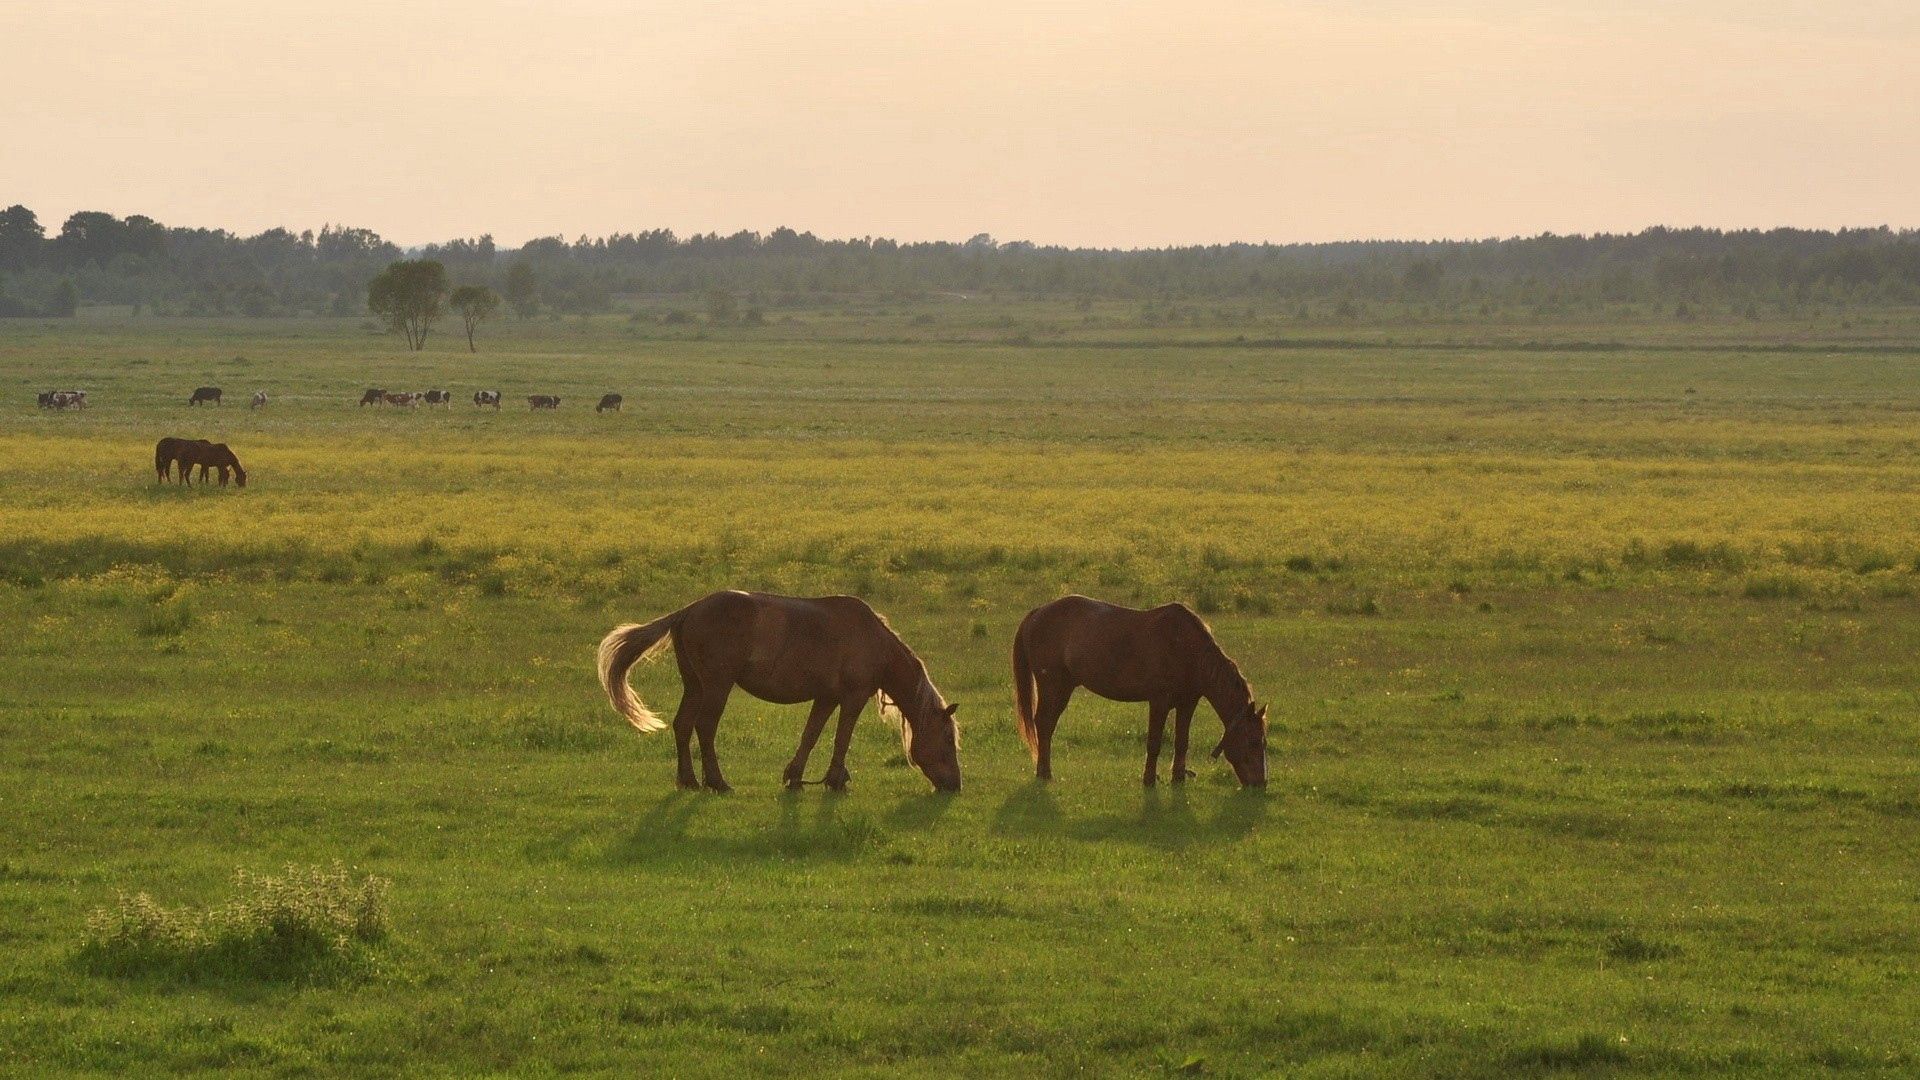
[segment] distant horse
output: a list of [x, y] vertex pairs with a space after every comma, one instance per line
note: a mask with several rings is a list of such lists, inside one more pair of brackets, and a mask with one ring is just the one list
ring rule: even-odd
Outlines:
[[380, 404], [386, 399], [386, 391], [382, 388], [369, 388], [364, 391], [359, 403], [361, 407]]
[[420, 400], [420, 395], [413, 392], [393, 392], [384, 394], [384, 399], [387, 404], [399, 407], [417, 407]]
[[222, 391], [220, 387], [196, 387], [187, 403], [189, 406], [207, 403], [222, 404]]
[[596, 414], [606, 411], [622, 411], [623, 400], [622, 395], [615, 393], [608, 393], [603, 396], [596, 407]]
[[1263, 787], [1266, 782], [1266, 707], [1254, 704], [1250, 684], [1220, 647], [1203, 619], [1182, 604], [1170, 604], [1142, 611], [1074, 595], [1040, 606], [1026, 615], [1015, 636], [1012, 655], [1019, 732], [1032, 753], [1038, 779], [1051, 780], [1051, 742], [1058, 720], [1077, 686], [1112, 700], [1150, 704], [1144, 784], [1154, 785], [1167, 713], [1175, 713], [1174, 754], [1171, 779], [1178, 784], [1193, 774], [1186, 768], [1190, 722], [1200, 699], [1207, 699], [1223, 722], [1224, 734], [1211, 756], [1225, 756], [1243, 786]]
[[250, 408], [256, 410], [264, 407], [268, 402], [268, 394], [263, 390], [254, 392], [251, 402]]
[[[155, 465], [158, 482], [166, 482], [171, 479], [172, 467], [180, 458], [183, 447], [194, 441], [171, 437], [164, 437], [155, 444]], [[181, 471], [182, 482], [187, 479], [188, 468], [182, 464]], [[197, 440], [203, 444], [206, 440]]]
[[[206, 483], [210, 469], [218, 469], [219, 486], [227, 486], [230, 469], [239, 488], [246, 488], [247, 474], [227, 444], [197, 440], [183, 441], [177, 445], [174, 460], [180, 465], [182, 481], [191, 484], [188, 474], [193, 467], [199, 466], [201, 483]], [[160, 448], [156, 447], [156, 461]]]
[[501, 408], [501, 393], [497, 391], [480, 390], [473, 395], [473, 402], [476, 407], [482, 407], [490, 405], [497, 410]]
[[660, 730], [666, 726], [633, 692], [626, 678], [634, 664], [672, 646], [678, 662], [684, 692], [672, 725], [678, 745], [678, 786], [695, 789], [690, 740], [699, 735], [704, 786], [714, 791], [729, 791], [715, 753], [715, 733], [730, 693], [736, 685], [759, 699], [780, 704], [813, 703], [796, 752], [782, 773], [788, 787], [801, 786], [805, 766], [831, 712], [840, 709], [832, 759], [822, 784], [843, 791], [850, 777], [845, 760], [855, 723], [869, 698], [880, 697], [883, 710], [891, 703], [902, 715], [900, 734], [906, 755], [939, 791], [960, 790], [956, 713], [931, 682], [922, 661], [865, 602], [853, 597], [797, 598], [723, 590], [647, 624], [617, 626], [599, 644], [600, 680], [614, 708], [642, 733]]
[[449, 390], [441, 389], [423, 391], [421, 396], [425, 404], [446, 406], [450, 405], [453, 395]]
[[548, 409], [557, 410], [560, 403], [560, 397], [552, 395], [529, 395], [527, 399], [531, 410]]

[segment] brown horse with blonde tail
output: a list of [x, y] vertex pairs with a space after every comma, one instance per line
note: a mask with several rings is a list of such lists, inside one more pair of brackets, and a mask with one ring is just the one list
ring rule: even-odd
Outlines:
[[1266, 782], [1266, 707], [1255, 704], [1249, 683], [1219, 645], [1204, 620], [1182, 604], [1170, 604], [1143, 611], [1074, 595], [1038, 607], [1025, 616], [1012, 645], [1016, 708], [1020, 733], [1033, 755], [1038, 780], [1052, 780], [1051, 746], [1056, 724], [1078, 686], [1111, 700], [1149, 703], [1149, 721], [1143, 784], [1154, 786], [1167, 715], [1174, 715], [1174, 747], [1171, 780], [1177, 784], [1194, 775], [1186, 766], [1190, 724], [1200, 699], [1207, 700], [1222, 720], [1225, 732], [1211, 756], [1226, 758], [1242, 786], [1263, 787]]
[[[938, 791], [957, 792], [961, 785], [955, 706], [947, 703], [931, 681], [921, 660], [867, 603], [850, 596], [803, 598], [722, 590], [647, 624], [617, 626], [599, 643], [599, 677], [613, 707], [642, 733], [667, 727], [633, 692], [627, 680], [632, 666], [671, 647], [677, 659], [684, 692], [672, 723], [677, 745], [679, 787], [729, 791], [714, 750], [717, 725], [735, 686], [762, 700], [778, 704], [812, 703], [798, 747], [782, 778], [789, 788], [800, 787], [805, 766], [830, 714], [839, 709], [831, 763], [821, 783], [834, 790], [844, 790], [850, 778], [845, 761], [856, 721], [870, 698], [899, 709], [902, 749]], [[700, 743], [701, 779], [695, 778], [690, 747], [696, 734]]]

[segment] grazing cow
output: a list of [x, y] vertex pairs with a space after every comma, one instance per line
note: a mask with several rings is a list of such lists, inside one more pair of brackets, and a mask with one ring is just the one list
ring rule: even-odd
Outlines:
[[37, 399], [37, 403], [40, 408], [45, 409], [49, 409], [53, 408], [53, 401], [55, 396], [55, 392], [51, 391], [38, 392]]
[[560, 403], [560, 397], [553, 395], [529, 395], [527, 399], [531, 410], [548, 409], [556, 411]]
[[67, 399], [67, 403], [83, 410], [87, 408], [87, 392], [78, 390], [63, 391]]
[[418, 407], [420, 395], [413, 392], [393, 392], [384, 394], [384, 400], [388, 404], [400, 407]]
[[73, 390], [58, 390], [40, 393], [37, 398], [41, 408], [63, 410], [70, 407], [86, 409], [86, 392]]
[[425, 390], [422, 395], [425, 404], [446, 406], [450, 405], [452, 398], [451, 391], [443, 389]]
[[473, 402], [476, 407], [482, 407], [490, 405], [497, 410], [501, 407], [502, 394], [498, 391], [480, 390], [473, 395]]
[[360, 406], [381, 404], [386, 399], [386, 391], [382, 388], [369, 388], [364, 391], [359, 403]]
[[268, 395], [264, 390], [253, 393], [250, 408], [256, 410], [265, 406], [268, 401]]
[[596, 407], [596, 413], [601, 413], [605, 411], [622, 411], [623, 400], [622, 395], [615, 393], [604, 394]]
[[196, 388], [193, 392], [187, 404], [191, 406], [210, 402], [217, 405], [222, 403], [222, 388], [209, 386]]

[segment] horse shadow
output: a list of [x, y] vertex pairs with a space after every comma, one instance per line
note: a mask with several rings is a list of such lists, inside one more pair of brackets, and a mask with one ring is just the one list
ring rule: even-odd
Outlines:
[[1024, 837], [1054, 835], [1060, 831], [1062, 816], [1048, 781], [1031, 780], [1016, 789], [995, 811], [990, 827], [994, 833], [1005, 836]]
[[1090, 843], [1128, 842], [1176, 852], [1198, 842], [1236, 841], [1252, 833], [1266, 817], [1271, 801], [1262, 790], [1242, 790], [1229, 793], [1209, 817], [1197, 813], [1189, 785], [1144, 788], [1135, 812], [1106, 814], [1083, 820], [1067, 821], [1061, 814], [1045, 783], [1036, 781], [1014, 792], [994, 813], [993, 831], [1008, 836], [1059, 836]]
[[789, 791], [777, 796], [777, 810], [770, 827], [761, 819], [733, 812], [718, 815], [715, 830], [694, 830], [708, 815], [708, 808], [740, 801], [720, 798], [708, 793], [677, 790], [659, 799], [643, 814], [639, 822], [600, 851], [598, 861], [613, 866], [732, 863], [742, 861], [849, 860], [884, 842], [888, 830], [864, 812], [847, 812], [845, 798], [837, 794], [815, 797]]

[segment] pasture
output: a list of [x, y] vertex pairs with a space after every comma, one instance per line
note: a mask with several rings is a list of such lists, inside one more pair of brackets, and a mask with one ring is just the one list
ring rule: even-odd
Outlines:
[[[1139, 324], [1134, 310], [979, 302], [808, 312], [760, 328], [675, 329], [617, 319], [502, 324], [471, 355], [448, 333], [415, 354], [351, 321], [85, 320], [0, 326], [0, 1070], [27, 1074], [226, 1069], [248, 1074], [1005, 1075], [1913, 1075], [1920, 1052], [1920, 318], [1703, 321]], [[806, 710], [734, 697], [718, 733], [732, 795], [675, 791], [671, 736], [638, 736], [606, 706], [592, 671], [599, 636], [724, 587], [862, 595], [887, 615], [961, 713], [965, 791], [936, 796], [869, 711], [855, 740], [846, 795], [779, 786]], [[1204, 614], [1272, 711], [1270, 788], [1249, 793], [1205, 755], [1220, 727], [1205, 705], [1194, 723], [1197, 781], [1142, 790], [1144, 708], [1077, 695], [1058, 729], [1052, 785], [1038, 785], [1012, 722], [1008, 643], [1028, 608], [1070, 591], [1138, 605], [1182, 599]], [[139, 891], [170, 907], [219, 904], [235, 873], [334, 863], [388, 879], [391, 935], [349, 972], [93, 971], [78, 956], [89, 913]], [[250, 474], [246, 490], [156, 485], [151, 448], [163, 434], [230, 443]], [[451, 408], [357, 407], [369, 387], [454, 390]], [[640, 693], [671, 710], [679, 683], [671, 661], [635, 669]], [[37, 391], [86, 389], [86, 411], [36, 409]], [[225, 405], [186, 407], [200, 385], [223, 386]], [[503, 410], [473, 408], [474, 389], [502, 390]]]

